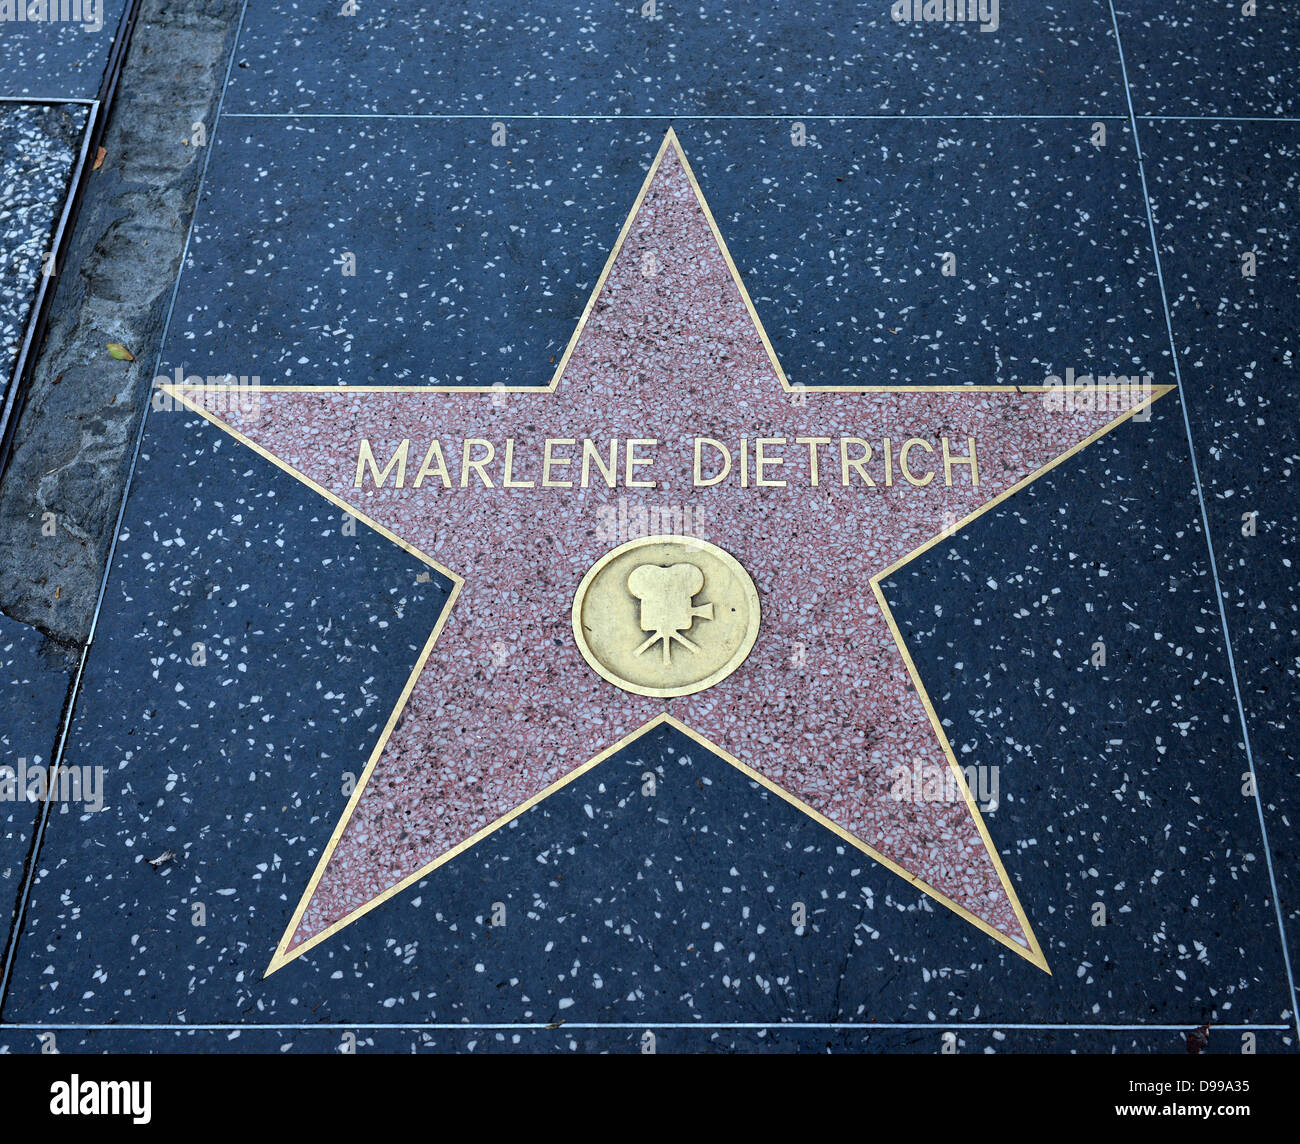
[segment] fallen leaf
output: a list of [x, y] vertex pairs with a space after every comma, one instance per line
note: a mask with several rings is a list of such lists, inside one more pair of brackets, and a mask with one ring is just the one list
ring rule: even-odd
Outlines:
[[97, 149], [97, 153], [91, 170], [99, 170], [104, 162], [107, 153], [105, 148], [101, 146]]
[[134, 361], [135, 357], [126, 347], [118, 343], [108, 343], [107, 347], [110, 354], [114, 359], [124, 361]]

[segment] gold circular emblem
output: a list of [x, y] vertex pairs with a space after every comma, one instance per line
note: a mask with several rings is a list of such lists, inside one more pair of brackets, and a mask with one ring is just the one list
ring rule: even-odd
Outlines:
[[572, 618], [576, 642], [587, 663], [606, 680], [627, 691], [653, 697], [681, 696], [704, 690], [729, 676], [745, 660], [755, 643], [759, 626], [759, 598], [752, 580], [740, 563], [726, 551], [699, 538], [659, 535], [628, 541], [605, 554], [585, 575], [575, 595]]

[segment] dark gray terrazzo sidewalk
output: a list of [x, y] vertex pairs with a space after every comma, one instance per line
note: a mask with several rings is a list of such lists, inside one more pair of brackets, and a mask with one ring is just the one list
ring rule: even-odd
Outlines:
[[[1002, 8], [1000, 29], [895, 24], [881, 2], [680, 11], [549, 3], [532, 9], [362, 5], [360, 14], [251, 0], [237, 26], [233, 4], [206, 25], [214, 96], [179, 112], [178, 138], [206, 114], [202, 194], [173, 196], [151, 265], [150, 319], [113, 423], [133, 429], [156, 371], [329, 385], [546, 384], [667, 126], [676, 129], [790, 379], [811, 385], [1038, 384], [1051, 372], [1145, 373], [1180, 390], [890, 578], [884, 590], [956, 751], [1000, 766], [1002, 802], [987, 824], [1053, 967], [1045, 976], [672, 729], [656, 730], [267, 980], [261, 974], [344, 804], [341, 775], [359, 771], [448, 595], [411, 555], [366, 529], [351, 535], [331, 504], [196, 416], [160, 407], [146, 416], [135, 465], [120, 445], [105, 495], [132, 474], [120, 531], [106, 525], [77, 570], [80, 611], [23, 596], [24, 623], [0, 617], [0, 682], [17, 700], [0, 761], [50, 753], [76, 656], [95, 622], [63, 762], [106, 770], [104, 809], [57, 808], [31, 856], [38, 809], [26, 801], [1, 810], [0, 885], [13, 955], [0, 1002], [0, 1051], [35, 1052], [51, 1031], [64, 1051], [334, 1052], [348, 1030], [370, 1051], [637, 1052], [650, 1029], [662, 1051], [939, 1051], [951, 1030], [962, 1052], [1177, 1053], [1186, 1030], [1212, 1023], [1211, 1052], [1296, 1052], [1299, 1042], [1291, 956], [1300, 942], [1300, 875], [1294, 842], [1300, 762], [1287, 726], [1300, 672], [1297, 572], [1296, 201], [1300, 136], [1294, 117], [1300, 18], [1292, 5], [1189, 7], [1107, 0]], [[116, 536], [102, 609], [85, 596]], [[634, 793], [647, 769], [661, 777], [653, 804]], [[500, 929], [484, 922], [498, 900], [515, 920]], [[934, 271], [942, 251], [958, 252], [955, 278]], [[808, 904], [808, 925], [789, 924], [793, 901]], [[1088, 663], [1096, 639], [1109, 648], [1103, 669]]]

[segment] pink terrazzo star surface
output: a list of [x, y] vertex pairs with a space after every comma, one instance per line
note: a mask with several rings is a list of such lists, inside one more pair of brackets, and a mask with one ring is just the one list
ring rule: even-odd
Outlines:
[[[919, 392], [801, 391], [782, 376], [678, 145], [669, 133], [552, 387], [525, 393], [489, 390], [499, 378], [475, 379], [485, 392], [319, 388], [260, 390], [253, 410], [218, 410], [221, 394], [178, 386], [176, 396], [458, 580], [453, 596], [274, 956], [273, 971], [413, 882], [654, 721], [667, 717], [999, 941], [1045, 969], [1047, 965], [972, 801], [902, 801], [892, 794], [894, 767], [957, 766], [875, 582], [920, 549], [1132, 413], [1112, 410], [1052, 411], [1041, 392], [952, 388]], [[633, 695], [602, 679], [583, 661], [573, 638], [570, 606], [587, 569], [627, 536], [610, 537], [609, 524], [665, 507], [686, 508], [687, 531], [726, 549], [749, 571], [761, 598], [762, 623], [754, 650], [734, 674], [703, 692], [667, 700]], [[616, 488], [594, 473], [588, 488], [543, 487], [543, 440], [577, 441], [555, 452], [575, 459], [551, 474], [579, 485], [581, 442], [618, 440]], [[696, 488], [693, 447], [700, 436], [726, 443], [733, 453], [732, 473], [720, 483]], [[371, 471], [356, 485], [360, 440], [368, 439], [381, 470], [409, 440], [402, 488], [396, 465], [379, 488]], [[467, 437], [493, 442], [496, 457], [483, 470], [494, 487], [461, 467]], [[656, 488], [628, 487], [623, 463], [627, 438], [655, 441], [634, 450], [654, 462], [632, 473]], [[942, 438], [960, 455], [976, 440], [979, 482], [959, 463], [945, 485]], [[784, 437], [765, 476], [787, 484], [757, 485], [754, 441]], [[870, 442], [873, 460], [844, 475], [840, 438]], [[434, 439], [441, 443], [447, 469], [416, 479]], [[898, 452], [913, 437], [909, 470], [924, 486], [905, 479]], [[512, 440], [511, 475], [519, 487], [503, 487], [506, 442]], [[705, 449], [702, 476], [716, 474], [720, 453]], [[745, 486], [740, 477], [739, 439], [749, 440]]]

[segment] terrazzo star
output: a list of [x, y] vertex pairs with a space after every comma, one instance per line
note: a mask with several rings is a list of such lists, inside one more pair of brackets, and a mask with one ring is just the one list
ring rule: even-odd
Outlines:
[[[674, 134], [668, 132], [550, 384], [507, 395], [492, 388], [273, 387], [264, 391], [260, 419], [212, 412], [201, 391], [171, 386], [178, 399], [447, 577], [450, 597], [289, 922], [267, 971], [278, 970], [657, 726], [668, 723], [1032, 964], [1048, 966], [892, 615], [884, 585], [898, 569], [1162, 395], [1124, 412], [1045, 410], [1040, 386], [802, 389], [786, 378]], [[899, 464], [903, 479], [877, 479], [870, 499], [827, 458], [831, 478], [775, 487], [752, 480], [696, 484], [693, 448], [669, 448], [654, 455], [655, 491], [623, 482], [498, 488], [468, 477], [452, 497], [359, 477], [358, 442], [408, 441], [588, 440], [634, 442], [751, 441], [801, 438], [871, 442], [950, 439], [946, 478], [941, 447], [928, 475]], [[665, 489], [688, 491], [711, 536], [645, 537], [612, 548], [592, 522], [624, 499], [659, 497]], [[891, 767], [915, 762], [951, 769], [961, 800], [904, 801], [891, 796]], [[493, 672], [483, 671], [484, 649], [507, 648]], [[651, 253], [658, 271], [642, 273]]]

